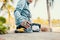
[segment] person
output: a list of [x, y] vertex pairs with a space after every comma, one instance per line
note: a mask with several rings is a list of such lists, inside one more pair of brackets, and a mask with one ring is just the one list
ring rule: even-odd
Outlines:
[[[41, 26], [39, 24], [36, 24], [36, 23], [31, 23], [30, 17], [31, 18], [31, 14], [29, 9], [29, 4], [32, 3], [33, 0], [20, 0], [18, 1], [17, 6], [14, 12], [15, 20], [16, 20], [16, 25], [17, 26], [16, 29], [21, 29], [21, 30], [24, 29], [23, 31], [25, 30], [25, 32], [33, 32], [32, 27], [33, 25], [38, 25], [39, 27]], [[24, 28], [25, 28], [25, 29]], [[16, 31], [15, 31], [16, 32]]]
[[30, 17], [31, 19], [31, 14], [29, 10], [29, 4], [32, 3], [33, 0], [19, 0], [17, 4], [17, 6], [14, 12], [14, 14], [16, 22], [16, 27], [17, 25], [16, 29], [18, 29], [22, 27], [26, 29], [26, 32], [32, 32], [30, 24], [31, 24]]

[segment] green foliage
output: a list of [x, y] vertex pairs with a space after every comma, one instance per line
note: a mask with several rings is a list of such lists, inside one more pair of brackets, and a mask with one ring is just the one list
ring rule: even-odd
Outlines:
[[9, 0], [12, 2], [13, 2], [13, 0]]
[[6, 19], [4, 17], [0, 17], [0, 23], [5, 23], [6, 21]]
[[0, 34], [4, 34], [7, 33], [7, 27], [3, 26], [2, 24], [0, 27]]
[[9, 0], [12, 1], [14, 0]]
[[6, 21], [7, 20], [3, 17], [0, 17], [0, 34], [4, 34], [7, 33], [8, 28], [7, 27], [3, 25]]

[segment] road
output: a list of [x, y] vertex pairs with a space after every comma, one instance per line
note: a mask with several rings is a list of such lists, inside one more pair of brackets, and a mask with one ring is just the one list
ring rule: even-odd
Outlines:
[[[11, 33], [3, 35], [0, 35], [0, 38], [4, 39], [5, 40], [60, 40], [60, 33], [50, 32], [35, 32], [31, 33]], [[0, 39], [0, 40], [1, 40], [2, 39]]]

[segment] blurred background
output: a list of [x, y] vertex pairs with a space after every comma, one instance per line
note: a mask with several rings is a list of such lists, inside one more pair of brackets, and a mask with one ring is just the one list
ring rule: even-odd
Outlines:
[[[29, 7], [31, 12], [32, 17], [31, 20], [33, 23], [38, 23], [42, 25], [42, 27], [52, 27], [52, 30], [58, 32], [56, 31], [60, 32], [60, 10], [59, 12], [60, 8], [60, 0], [36, 0], [38, 1], [34, 0], [33, 1], [30, 5]], [[10, 30], [14, 30], [16, 28], [14, 15], [14, 11], [16, 7], [17, 3], [19, 0], [0, 0], [0, 16], [4, 17], [5, 19], [6, 17], [6, 23], [3, 24], [6, 25], [10, 27]]]

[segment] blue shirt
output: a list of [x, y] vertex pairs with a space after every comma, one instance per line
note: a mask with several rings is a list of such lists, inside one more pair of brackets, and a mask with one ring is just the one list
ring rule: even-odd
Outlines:
[[31, 14], [29, 10], [29, 2], [28, 4], [27, 0], [19, 0], [17, 4], [16, 10], [14, 11], [14, 15], [16, 20], [16, 24], [17, 26], [21, 24], [21, 22], [25, 20], [30, 21], [31, 15], [29, 14]]

